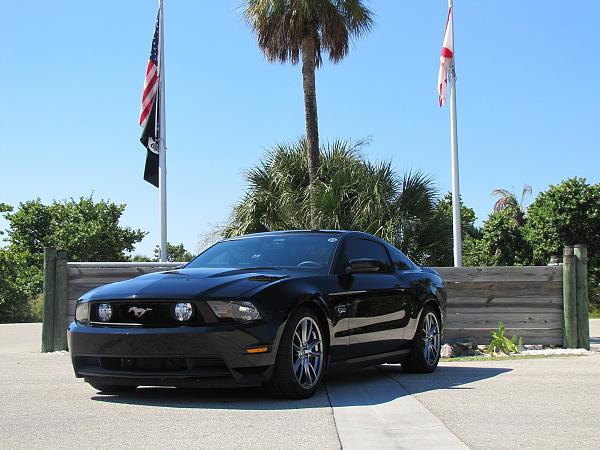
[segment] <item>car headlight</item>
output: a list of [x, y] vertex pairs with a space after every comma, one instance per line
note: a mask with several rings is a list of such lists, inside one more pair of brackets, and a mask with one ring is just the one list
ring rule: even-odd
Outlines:
[[208, 304], [217, 317], [225, 319], [232, 319], [244, 322], [256, 320], [260, 319], [261, 317], [259, 312], [255, 305], [250, 302], [244, 301], [207, 301]]
[[78, 323], [83, 323], [87, 324], [89, 321], [89, 303], [85, 302], [80, 302], [76, 304], [75, 319]]

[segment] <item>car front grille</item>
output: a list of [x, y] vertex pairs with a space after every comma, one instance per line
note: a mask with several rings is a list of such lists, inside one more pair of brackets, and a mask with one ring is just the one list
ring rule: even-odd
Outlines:
[[231, 373], [223, 360], [215, 356], [200, 356], [187, 358], [181, 357], [111, 357], [79, 356], [74, 358], [77, 371], [90, 375], [138, 376], [161, 377], [165, 376], [211, 378], [231, 377]]
[[[174, 313], [174, 308], [176, 304], [183, 301], [138, 301], [132, 302], [120, 301], [91, 302], [90, 319], [91, 325], [114, 326], [122, 325], [129, 326], [164, 327], [187, 325], [191, 326], [204, 324], [204, 320], [198, 306], [192, 302], [194, 312], [190, 320], [183, 322], [176, 320]], [[109, 304], [112, 309], [112, 317], [107, 321], [100, 320], [98, 312], [98, 307], [102, 304]]]

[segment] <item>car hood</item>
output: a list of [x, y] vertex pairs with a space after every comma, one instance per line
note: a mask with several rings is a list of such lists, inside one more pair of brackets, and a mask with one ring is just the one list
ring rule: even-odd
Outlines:
[[239, 297], [255, 288], [275, 283], [289, 277], [308, 276], [308, 273], [295, 271], [291, 273], [286, 271], [271, 270], [249, 270], [213, 268], [200, 268], [198, 269], [181, 269], [147, 274], [128, 280], [101, 286], [89, 292], [83, 296], [83, 300], [134, 299], [192, 299], [198, 297]]

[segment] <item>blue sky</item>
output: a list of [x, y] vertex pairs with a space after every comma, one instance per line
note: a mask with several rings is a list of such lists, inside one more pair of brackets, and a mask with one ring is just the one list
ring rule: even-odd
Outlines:
[[[90, 195], [128, 205], [122, 223], [151, 232], [136, 251], [149, 255], [158, 240], [158, 190], [142, 180], [144, 151], [139, 142], [139, 103], [156, 13], [156, 2], [143, 0], [84, 2], [77, 0], [3, 2], [0, 32], [0, 136], [0, 202], [14, 204], [38, 197], [45, 201]], [[488, 216], [494, 201], [490, 194], [496, 186], [520, 191], [524, 183], [532, 185], [535, 194], [568, 177], [582, 176], [595, 183], [600, 182], [600, 64], [597, 27], [600, 8], [598, 0], [562, 1], [558, 0], [455, 0], [455, 34], [461, 190], [464, 202], [475, 209], [480, 221]], [[165, 0], [165, 39], [167, 92], [169, 240], [193, 249], [228, 216], [231, 206], [244, 194], [243, 171], [257, 163], [271, 145], [301, 136], [305, 126], [300, 68], [268, 63], [256, 47], [255, 41], [238, 8], [242, 0], [189, 2]], [[450, 190], [449, 110], [437, 106], [436, 82], [447, 2], [371, 0], [368, 4], [376, 14], [375, 30], [353, 44], [350, 55], [338, 65], [326, 64], [317, 72], [317, 97], [321, 140], [373, 138], [364, 155], [374, 160], [391, 160], [397, 171], [420, 169], [434, 176], [441, 193]]]

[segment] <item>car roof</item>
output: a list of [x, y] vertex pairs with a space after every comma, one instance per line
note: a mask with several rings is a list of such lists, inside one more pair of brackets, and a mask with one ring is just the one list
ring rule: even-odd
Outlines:
[[374, 238], [377, 240], [382, 240], [375, 236], [365, 232], [353, 230], [335, 230], [325, 229], [311, 230], [302, 229], [298, 230], [289, 230], [271, 231], [255, 233], [251, 233], [243, 235], [232, 237], [225, 240], [231, 240], [240, 239], [248, 237], [255, 237], [276, 235], [289, 234], [318, 234], [320, 233], [348, 235], [357, 235], [365, 237]]

